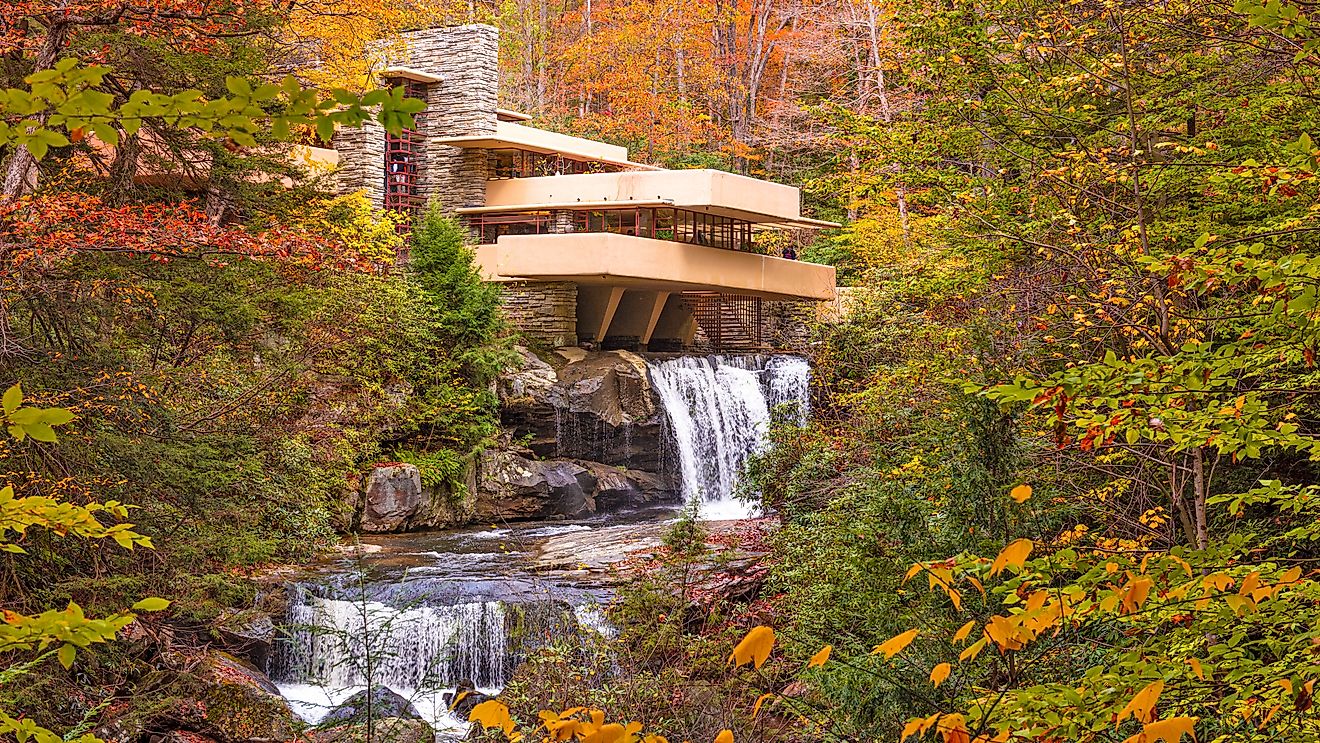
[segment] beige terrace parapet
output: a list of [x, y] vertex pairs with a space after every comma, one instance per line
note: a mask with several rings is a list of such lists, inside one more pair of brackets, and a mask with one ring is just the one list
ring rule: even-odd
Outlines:
[[564, 175], [489, 181], [486, 187], [486, 209], [504, 207], [514, 211], [520, 207], [558, 205], [572, 209], [577, 203], [616, 204], [622, 208], [641, 204], [666, 203], [677, 207], [761, 223], [808, 227], [835, 226], [831, 223], [804, 219], [800, 214], [798, 188], [716, 170], [659, 170], [655, 171]]
[[835, 271], [834, 267], [744, 252], [612, 233], [578, 233], [572, 234], [504, 235], [496, 244], [477, 247], [477, 260], [485, 279], [495, 281], [529, 280], [544, 281], [572, 281], [582, 285], [596, 285], [671, 291], [715, 291], [778, 299], [828, 301], [835, 297]]

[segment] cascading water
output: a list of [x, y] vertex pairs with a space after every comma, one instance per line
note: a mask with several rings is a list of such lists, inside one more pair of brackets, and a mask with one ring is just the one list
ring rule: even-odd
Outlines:
[[315, 722], [337, 704], [367, 687], [367, 680], [387, 687], [409, 700], [436, 729], [463, 729], [460, 722], [447, 716], [442, 696], [464, 681], [492, 692], [505, 684], [514, 664], [506, 633], [505, 604], [486, 601], [437, 606], [398, 608], [373, 600], [348, 600], [315, 596], [301, 586], [292, 587], [286, 629], [274, 674], [282, 693], [305, 719]]
[[737, 480], [750, 455], [766, 447], [772, 411], [781, 404], [794, 405], [799, 422], [807, 419], [809, 399], [810, 367], [805, 359], [795, 356], [731, 356], [683, 357], [649, 364], [653, 385], [667, 414], [678, 457], [685, 500], [699, 502], [702, 517], [711, 520], [745, 518], [758, 510], [755, 506], [735, 499]]

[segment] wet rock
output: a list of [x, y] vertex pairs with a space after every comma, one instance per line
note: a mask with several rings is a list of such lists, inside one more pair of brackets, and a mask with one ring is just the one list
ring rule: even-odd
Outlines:
[[476, 689], [471, 680], [466, 679], [458, 681], [456, 688], [453, 692], [447, 692], [441, 697], [446, 707], [452, 708], [454, 714], [461, 719], [468, 719], [472, 709], [483, 702], [488, 701], [495, 698]]
[[524, 349], [523, 367], [505, 372], [497, 386], [501, 402], [501, 421], [515, 439], [524, 441], [537, 457], [589, 460], [658, 473], [664, 433], [663, 414], [649, 380], [646, 362], [638, 355], [624, 351], [589, 353], [574, 348], [557, 351], [557, 369]]
[[388, 532], [403, 528], [423, 503], [424, 499], [420, 472], [416, 466], [403, 463], [389, 463], [376, 466], [368, 476], [365, 485], [365, 503], [361, 526], [364, 532]]
[[377, 685], [354, 695], [328, 713], [318, 726], [324, 728], [351, 722], [365, 722], [369, 715], [376, 719], [392, 718], [399, 719], [420, 720], [421, 716], [409, 700], [385, 686]]
[[257, 610], [241, 610], [229, 609], [222, 613], [215, 623], [214, 628], [217, 639], [222, 648], [262, 669], [267, 669], [276, 635], [275, 624], [270, 614]]
[[570, 461], [540, 461], [529, 459], [512, 452], [492, 450], [484, 453], [480, 462], [479, 496], [475, 511], [482, 520], [543, 518], [553, 516], [578, 516], [593, 512], [595, 503], [588, 501], [596, 486], [596, 478], [586, 467]]
[[374, 721], [370, 728], [364, 723], [350, 723], [328, 728], [318, 728], [307, 735], [308, 739], [320, 743], [371, 743], [375, 741], [387, 741], [391, 743], [436, 743], [436, 731], [424, 720], [408, 718], [382, 718]]
[[480, 461], [479, 494], [475, 506], [476, 517], [484, 520], [503, 519], [508, 520], [559, 517], [577, 517], [629, 507], [644, 506], [674, 499], [677, 494], [656, 475], [585, 460], [533, 460], [514, 452], [493, 450], [485, 453]]

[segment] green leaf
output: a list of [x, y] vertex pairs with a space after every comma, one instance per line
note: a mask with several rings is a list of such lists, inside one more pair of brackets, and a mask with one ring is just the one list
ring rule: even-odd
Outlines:
[[52, 443], [57, 441], [57, 437], [54, 431], [49, 424], [38, 422], [22, 426], [29, 436], [35, 440]]
[[41, 411], [41, 421], [51, 426], [65, 425], [73, 420], [76, 416], [71, 411], [61, 408], [48, 408]]
[[149, 597], [139, 601], [132, 606], [133, 611], [152, 612], [162, 611], [170, 605], [170, 601], [162, 598], [154, 597]]
[[58, 652], [58, 659], [62, 666], [67, 669], [73, 664], [76, 654], [76, 648], [70, 644], [63, 644]]
[[12, 414], [21, 404], [23, 400], [23, 394], [20, 384], [16, 383], [5, 391], [0, 401], [6, 414]]

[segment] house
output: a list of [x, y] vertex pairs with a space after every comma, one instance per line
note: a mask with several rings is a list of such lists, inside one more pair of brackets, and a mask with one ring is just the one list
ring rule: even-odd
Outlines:
[[379, 78], [428, 103], [413, 129], [393, 137], [376, 124], [337, 133], [332, 146], [338, 151], [340, 189], [364, 191], [377, 206], [416, 214], [431, 199], [469, 226], [484, 278], [502, 285], [506, 313], [526, 334], [552, 347], [584, 343], [606, 348], [731, 350], [785, 347], [801, 339], [802, 319], [814, 314], [814, 304], [835, 299], [834, 268], [763, 253], [756, 236], [767, 230], [812, 230], [836, 225], [802, 216], [797, 188], [714, 170], [666, 170], [630, 161], [626, 148], [534, 128], [526, 115], [499, 108], [498, 30], [485, 24], [415, 30], [380, 52]]

